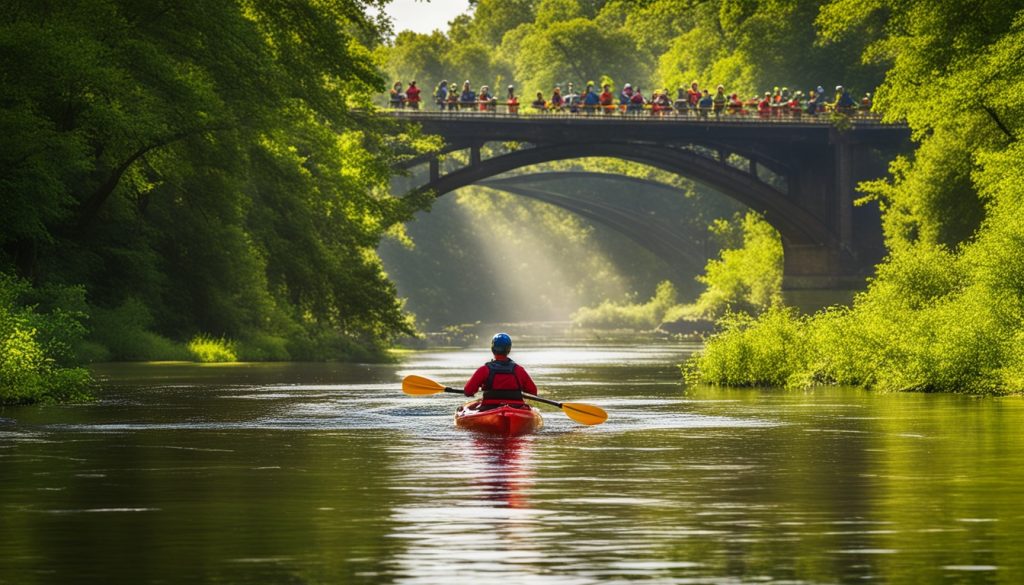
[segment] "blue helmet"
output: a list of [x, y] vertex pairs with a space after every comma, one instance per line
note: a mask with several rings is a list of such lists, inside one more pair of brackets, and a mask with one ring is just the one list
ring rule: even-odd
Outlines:
[[498, 333], [492, 338], [491, 347], [492, 353], [496, 355], [506, 355], [510, 352], [512, 344], [510, 336], [505, 333]]

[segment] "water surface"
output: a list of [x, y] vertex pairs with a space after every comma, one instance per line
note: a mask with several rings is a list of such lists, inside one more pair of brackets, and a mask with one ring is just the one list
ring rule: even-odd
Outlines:
[[607, 424], [585, 428], [549, 408], [542, 433], [512, 441], [481, 437], [455, 429], [451, 422], [457, 396], [406, 397], [399, 390], [401, 376], [413, 372], [456, 386], [487, 356], [478, 351], [417, 352], [394, 365], [262, 364], [237, 366], [113, 365], [100, 367], [100, 401], [85, 405], [5, 409], [0, 417], [0, 583], [551, 583], [1019, 583], [1024, 582], [1024, 400], [917, 394], [879, 395], [846, 388], [796, 392], [681, 388], [677, 366], [693, 345], [612, 345], [577, 348], [548, 343], [518, 349], [512, 356], [527, 367], [547, 396], [560, 400], [595, 403], [611, 413]]

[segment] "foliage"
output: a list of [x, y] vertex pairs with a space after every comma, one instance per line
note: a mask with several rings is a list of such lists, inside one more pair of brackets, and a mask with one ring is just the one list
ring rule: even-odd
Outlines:
[[266, 359], [323, 357], [334, 359], [380, 356], [392, 339], [413, 330], [373, 250], [382, 234], [428, 203], [425, 198], [396, 199], [387, 193], [394, 162], [437, 146], [435, 141], [395, 132], [388, 122], [367, 114], [372, 98], [385, 86], [370, 51], [387, 31], [386, 23], [366, 16], [365, 8], [383, 4], [374, 0], [274, 2], [133, 2], [125, 0], [84, 0], [58, 3], [16, 3], [0, 14], [0, 103], [0, 186], [5, 210], [0, 220], [0, 266], [10, 267], [43, 292], [51, 286], [78, 283], [86, 290], [93, 334], [75, 349], [94, 359], [175, 359], [188, 356], [181, 342], [203, 331], [244, 341], [241, 346]]
[[792, 310], [775, 305], [757, 318], [744, 313], [729, 313], [718, 322], [721, 331], [708, 339], [700, 357], [684, 365], [685, 378], [691, 383], [700, 382], [732, 386], [782, 386], [805, 370], [808, 345], [802, 319]]
[[[81, 323], [82, 313], [70, 311], [56, 303], [46, 312], [37, 306], [23, 303], [34, 291], [24, 282], [0, 272], [0, 404], [44, 402], [60, 400], [80, 400], [88, 398], [92, 379], [85, 369], [64, 366], [73, 359], [72, 349], [81, 338], [84, 328]], [[80, 289], [70, 289], [59, 292], [66, 298], [80, 297]]]
[[718, 259], [710, 259], [705, 269], [705, 274], [696, 278], [707, 287], [694, 304], [696, 314], [705, 317], [717, 317], [729, 311], [757, 313], [781, 302], [783, 249], [779, 234], [760, 216], [752, 211], [742, 216], [735, 216], [732, 222], [719, 221], [711, 224], [711, 231], [723, 239], [723, 248]]
[[[730, 348], [741, 345], [756, 346], [771, 342], [769, 316], [716, 338], [690, 366], [693, 379], [713, 383], [780, 383], [784, 375], [791, 384], [838, 383], [897, 390], [997, 393], [1024, 392], [1021, 374], [1021, 333], [1024, 328], [1024, 265], [1020, 251], [1024, 242], [1024, 149], [1018, 139], [1024, 112], [1018, 104], [990, 100], [994, 94], [982, 93], [974, 108], [963, 109], [955, 94], [959, 88], [998, 86], [1009, 93], [1023, 89], [1024, 19], [1013, 2], [972, 6], [970, 19], [965, 16], [966, 5], [955, 3], [876, 3], [867, 9], [846, 0], [832, 2], [818, 19], [827, 41], [859, 29], [879, 27], [883, 31], [864, 56], [893, 62], [878, 96], [877, 106], [889, 119], [906, 118], [921, 144], [913, 158], [896, 161], [892, 181], [869, 184], [866, 190], [884, 204], [886, 235], [892, 253], [851, 309], [833, 309], [791, 324], [805, 342], [786, 354], [774, 377], [731, 363]], [[757, 368], [772, 367], [768, 359]]]
[[675, 288], [669, 281], [664, 281], [659, 284], [653, 297], [643, 304], [619, 303], [605, 301], [595, 307], [583, 307], [573, 314], [572, 319], [575, 326], [586, 328], [609, 329], [631, 329], [639, 331], [654, 329], [662, 323], [668, 311], [677, 304], [677, 293]]
[[[953, 247], [971, 237], [983, 219], [983, 206], [972, 180], [976, 153], [1000, 148], [1017, 139], [1019, 123], [1024, 113], [1018, 101], [1002, 99], [1024, 89], [1022, 66], [1021, 1], [971, 4], [950, 1], [874, 2], [867, 6], [847, 0], [835, 0], [824, 7], [818, 18], [823, 42], [838, 42], [873, 30], [863, 60], [891, 66], [875, 97], [875, 108], [889, 120], [906, 120], [920, 143], [912, 160], [903, 158], [893, 164], [891, 180], [866, 185], [866, 192], [885, 206], [885, 230], [888, 245], [893, 249], [919, 241]], [[965, 93], [973, 97], [964, 101]]]
[[187, 348], [194, 360], [203, 363], [212, 363], [233, 362], [238, 361], [234, 343], [223, 338], [215, 338], [203, 335], [199, 335], [188, 341]]
[[665, 322], [714, 318], [735, 312], [757, 314], [781, 303], [782, 261], [782, 246], [778, 233], [756, 213], [748, 212], [742, 215], [737, 214], [730, 220], [722, 218], [711, 221], [710, 230], [717, 240], [720, 247], [719, 257], [708, 260], [704, 273], [695, 279], [706, 287], [695, 302], [683, 305], [677, 304], [675, 288], [667, 281], [660, 284], [654, 297], [645, 303], [618, 303], [606, 300], [595, 307], [579, 309], [572, 318], [577, 326], [600, 328], [630, 328], [638, 330], [651, 330]]

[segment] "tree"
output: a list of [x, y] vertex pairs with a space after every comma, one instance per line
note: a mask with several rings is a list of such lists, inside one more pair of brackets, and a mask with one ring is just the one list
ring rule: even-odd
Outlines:
[[295, 356], [353, 356], [360, 348], [379, 349], [394, 335], [411, 329], [373, 251], [379, 237], [425, 201], [393, 199], [386, 191], [394, 162], [421, 150], [415, 136], [396, 133], [386, 121], [367, 114], [372, 99], [385, 86], [367, 44], [380, 43], [385, 26], [365, 15], [365, 7], [381, 3], [352, 0], [145, 2], [122, 0], [82, 0], [53, 4], [17, 3], [0, 15], [1, 131], [0, 166], [5, 213], [0, 222], [0, 263], [39, 283], [84, 283], [93, 306], [112, 310], [139, 301], [160, 333], [181, 338], [202, 331], [218, 335], [290, 337]]

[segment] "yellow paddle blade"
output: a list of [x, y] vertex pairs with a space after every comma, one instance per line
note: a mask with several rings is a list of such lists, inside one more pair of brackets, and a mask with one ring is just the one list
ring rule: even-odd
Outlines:
[[564, 413], [574, 420], [585, 425], [596, 425], [605, 422], [609, 415], [602, 409], [594, 405], [579, 403], [562, 403], [561, 407]]
[[404, 378], [402, 384], [402, 389], [404, 393], [412, 395], [429, 395], [444, 392], [445, 388], [444, 386], [434, 381], [424, 377], [415, 375], [409, 375]]

